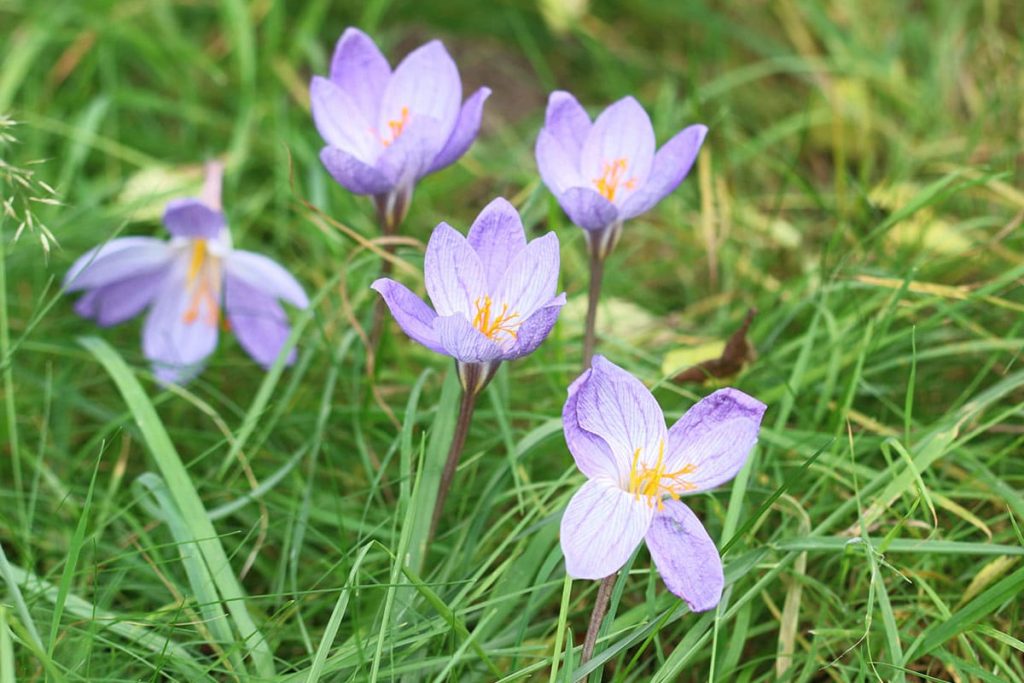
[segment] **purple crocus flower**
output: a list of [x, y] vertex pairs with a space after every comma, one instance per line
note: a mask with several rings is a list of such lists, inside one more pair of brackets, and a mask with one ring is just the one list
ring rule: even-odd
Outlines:
[[600, 258], [606, 256], [615, 244], [624, 221], [646, 212], [677, 187], [690, 171], [707, 133], [706, 126], [697, 124], [685, 128], [657, 150], [653, 128], [649, 116], [633, 97], [625, 97], [605, 109], [593, 123], [578, 101], [569, 92], [555, 91], [549, 97], [545, 122], [536, 143], [536, 158], [542, 179], [573, 222], [587, 231], [588, 239]]
[[422, 177], [451, 165], [468, 150], [479, 130], [484, 102], [492, 91], [484, 86], [462, 103], [462, 85], [457, 67], [440, 41], [430, 41], [408, 54], [394, 70], [369, 36], [354, 28], [347, 28], [336, 45], [328, 78], [314, 76], [310, 85], [311, 107], [315, 124], [326, 144], [320, 155], [323, 164], [338, 183], [354, 193], [374, 196], [380, 210], [396, 225], [405, 214], [414, 184]]
[[561, 522], [561, 542], [568, 574], [574, 578], [601, 579], [612, 575], [622, 567], [643, 539], [668, 589], [685, 600], [693, 611], [707, 611], [718, 604], [724, 584], [723, 566], [714, 542], [693, 512], [679, 499], [683, 495], [706, 491], [732, 479], [741, 468], [756, 441], [765, 405], [744, 393], [727, 387], [700, 400], [667, 431], [662, 411], [650, 392], [638, 379], [598, 354], [589, 368], [570, 387], [562, 415], [566, 440], [578, 468], [588, 479], [571, 500]]
[[479, 392], [501, 361], [519, 358], [533, 352], [550, 332], [565, 301], [564, 293], [556, 295], [560, 262], [558, 238], [552, 231], [528, 243], [520, 216], [508, 201], [498, 197], [483, 210], [473, 224], [467, 238], [443, 221], [435, 228], [427, 246], [424, 265], [426, 289], [434, 306], [433, 310], [405, 286], [391, 279], [380, 278], [371, 287], [381, 294], [398, 324], [409, 337], [432, 350], [456, 358], [466, 391]]
[[263, 255], [234, 249], [220, 202], [222, 165], [209, 163], [202, 197], [174, 199], [167, 206], [162, 220], [172, 236], [170, 242], [150, 237], [128, 237], [115, 239], [87, 252], [75, 262], [63, 280], [68, 292], [86, 292], [75, 304], [76, 313], [105, 327], [121, 323], [150, 308], [143, 329], [143, 350], [160, 382], [182, 384], [197, 375], [204, 361], [215, 349], [221, 324], [235, 333], [243, 349], [264, 368], [269, 367], [278, 356], [291, 329], [279, 299], [303, 309], [309, 304], [305, 291], [283, 267]]

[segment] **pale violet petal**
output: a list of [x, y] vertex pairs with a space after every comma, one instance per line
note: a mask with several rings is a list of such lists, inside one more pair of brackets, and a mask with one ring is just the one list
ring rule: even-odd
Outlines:
[[599, 580], [620, 570], [648, 532], [655, 509], [623, 490], [610, 480], [600, 478], [587, 481], [572, 498], [562, 518], [560, 528], [560, 541], [566, 563], [566, 572], [571, 578]]
[[672, 472], [692, 468], [692, 472], [685, 474], [685, 480], [697, 491], [711, 489], [732, 479], [742, 467], [756, 442], [766, 405], [737, 389], [725, 388], [712, 393], [691, 407], [669, 430], [665, 462], [665, 471]]
[[648, 549], [662, 579], [671, 592], [685, 600], [693, 612], [707, 611], [717, 606], [721, 598], [724, 585], [724, 574], [721, 559], [715, 544], [700, 521], [684, 503], [673, 500], [665, 500], [663, 508], [656, 513], [645, 538]]

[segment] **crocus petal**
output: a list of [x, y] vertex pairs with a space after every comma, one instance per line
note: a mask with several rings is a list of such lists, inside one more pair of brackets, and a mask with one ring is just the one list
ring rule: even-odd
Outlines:
[[720, 556], [714, 543], [701, 523], [692, 511], [684, 503], [674, 500], [665, 500], [664, 509], [657, 511], [646, 535], [646, 542], [652, 558], [664, 582], [670, 591], [685, 600], [693, 613], [712, 609], [719, 603], [724, 585], [724, 575]]
[[598, 354], [593, 357], [590, 376], [577, 390], [576, 413], [580, 428], [604, 440], [619, 463], [619, 469], [628, 473], [635, 459], [649, 467], [654, 467], [666, 439], [666, 429], [662, 412], [650, 391], [635, 377]]
[[90, 251], [77, 259], [63, 279], [68, 292], [103, 287], [125, 279], [162, 269], [169, 264], [174, 254], [166, 242], [155, 238], [137, 237], [127, 237], [113, 240]]
[[381, 171], [368, 165], [347, 152], [335, 147], [328, 146], [321, 149], [320, 158], [323, 164], [336, 182], [355, 194], [370, 195], [376, 195], [385, 194], [394, 188], [394, 183]]
[[143, 353], [153, 364], [154, 373], [163, 382], [185, 382], [200, 370], [203, 361], [215, 350], [218, 336], [218, 324], [210, 324], [211, 311], [201, 310], [197, 316], [186, 316], [193, 299], [188, 289], [186, 275], [187, 263], [181, 262], [176, 264], [169, 274], [148, 315], [143, 328]]
[[585, 187], [575, 187], [569, 189], [557, 196], [560, 205], [575, 225], [590, 231], [600, 231], [612, 225], [619, 217], [618, 209], [603, 196], [596, 191]]
[[381, 295], [388, 306], [396, 322], [410, 338], [433, 351], [443, 354], [447, 353], [441, 344], [433, 325], [437, 315], [429, 306], [405, 286], [391, 279], [382, 278], [375, 281], [370, 287]]
[[429, 167], [444, 142], [436, 134], [438, 122], [431, 117], [423, 115], [413, 115], [401, 134], [380, 154], [374, 166], [388, 178], [395, 187], [409, 187], [417, 180], [427, 173]]
[[634, 496], [620, 489], [614, 482], [604, 479], [594, 479], [586, 482], [572, 498], [561, 520], [560, 540], [566, 563], [566, 574], [575, 579], [602, 579], [621, 569], [649, 529], [654, 512], [652, 507], [636, 500]]
[[334, 82], [318, 76], [313, 76], [310, 87], [310, 104], [315, 125], [322, 138], [330, 146], [341, 150], [367, 164], [372, 164], [381, 145], [376, 139], [372, 119], [367, 119], [355, 101]]
[[232, 250], [224, 260], [225, 272], [242, 281], [266, 295], [275, 298], [279, 298], [299, 308], [306, 308], [309, 303], [307, 296], [302, 287], [291, 274], [275, 261], [263, 255], [243, 250]]
[[434, 321], [434, 330], [445, 353], [460, 361], [467, 363], [484, 363], [503, 358], [505, 354], [503, 348], [475, 328], [463, 315], [457, 313], [449, 316], [439, 317]]
[[535, 149], [535, 157], [542, 180], [551, 192], [557, 196], [562, 194], [571, 188], [588, 184], [580, 174], [578, 164], [578, 156], [571, 155], [554, 135], [546, 129], [542, 129], [539, 133]]
[[424, 263], [425, 286], [436, 311], [441, 316], [459, 314], [468, 319], [472, 319], [475, 313], [474, 303], [479, 296], [485, 280], [483, 267], [480, 258], [463, 235], [443, 221], [435, 228], [427, 245]]
[[385, 88], [382, 98], [377, 123], [378, 130], [387, 131], [391, 122], [403, 121], [403, 111], [408, 112], [408, 117], [427, 116], [438, 122], [434, 132], [438, 140], [436, 154], [450, 137], [458, 118], [462, 97], [461, 81], [456, 65], [440, 41], [433, 40], [408, 54], [396, 68]]
[[546, 304], [527, 317], [517, 331], [515, 342], [510, 351], [505, 354], [505, 359], [510, 360], [522, 357], [531, 353], [546, 339], [557, 320], [561, 310], [566, 302], [565, 294], [563, 293], [552, 299]]
[[477, 136], [481, 122], [484, 103], [491, 94], [491, 88], [483, 87], [474, 92], [463, 104], [453, 131], [444, 146], [431, 163], [428, 173], [436, 172], [450, 165], [460, 158], [469, 148]]
[[556, 291], [560, 264], [558, 239], [554, 231], [549, 233], [529, 243], [510, 263], [495, 293], [495, 301], [508, 305], [509, 310], [525, 319], [553, 297]]
[[104, 327], [119, 324], [137, 315], [148, 306], [159, 292], [167, 274], [167, 268], [163, 267], [155, 270], [121, 280], [89, 292], [76, 303], [75, 310], [81, 316], [95, 320], [95, 322]]
[[527, 245], [525, 232], [519, 212], [505, 199], [500, 197], [491, 201], [480, 213], [471, 227], [467, 237], [468, 242], [478, 255], [487, 278], [488, 288], [492, 291], [496, 291], [503, 276], [511, 263]]
[[549, 97], [546, 112], [544, 127], [562, 147], [573, 162], [578, 163], [583, 145], [592, 126], [589, 116], [573, 95], [565, 91], [553, 91]]
[[652, 208], [657, 202], [676, 189], [689, 173], [705, 138], [708, 127], [701, 125], [693, 125], [683, 130], [663, 145], [654, 158], [650, 174], [644, 184], [623, 203], [621, 212], [624, 220], [641, 214]]
[[[259, 364], [268, 369], [277, 359], [290, 333], [290, 328], [287, 316], [275, 297], [239, 278], [229, 274], [225, 278], [225, 309], [230, 328], [234, 333], [243, 349]], [[289, 365], [294, 362], [296, 355], [295, 349], [292, 349], [286, 361]]]
[[593, 369], [587, 369], [569, 386], [567, 399], [562, 412], [563, 429], [567, 445], [579, 470], [590, 479], [601, 477], [615, 481], [628, 480], [629, 465], [612, 453], [611, 447], [604, 439], [580, 426], [578, 411], [579, 389], [591, 380]]
[[621, 205], [632, 191], [626, 183], [631, 182], [635, 188], [642, 186], [649, 174], [655, 150], [655, 137], [649, 116], [633, 97], [625, 97], [610, 106], [598, 116], [582, 147], [579, 169], [582, 175], [594, 183], [604, 175], [606, 166], [622, 159], [626, 165], [614, 199]]
[[217, 236], [226, 223], [223, 213], [208, 206], [199, 200], [192, 198], [172, 199], [167, 205], [163, 215], [163, 222], [168, 231], [175, 237], [210, 239]]
[[742, 467], [756, 442], [762, 418], [766, 409], [766, 405], [737, 389], [725, 388], [712, 393], [690, 408], [669, 430], [665, 466], [667, 471], [677, 471], [688, 465], [694, 466], [694, 471], [686, 476], [687, 482], [695, 486], [694, 492], [713, 488], [733, 478]]
[[391, 72], [389, 63], [371, 38], [358, 29], [349, 27], [345, 30], [336, 45], [330, 68], [330, 80], [335, 83], [347, 94], [360, 110], [366, 122], [376, 122], [378, 117], [378, 108]]

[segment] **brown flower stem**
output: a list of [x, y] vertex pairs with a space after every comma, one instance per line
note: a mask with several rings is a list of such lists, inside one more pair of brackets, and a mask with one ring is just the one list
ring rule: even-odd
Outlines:
[[593, 610], [591, 616], [582, 652], [580, 666], [586, 664], [592, 657], [602, 622], [606, 614], [615, 581], [617, 575], [613, 574], [601, 580]]
[[444, 508], [445, 501], [456, 471], [470, 426], [476, 402], [476, 398], [479, 392], [464, 388], [460, 404], [459, 412], [452, 441], [440, 481], [428, 539], [433, 539]]
[[596, 324], [597, 308], [601, 292], [604, 264], [604, 259], [598, 254], [596, 249], [590, 249], [590, 277], [588, 303], [585, 324], [582, 371], [590, 368], [596, 345]]

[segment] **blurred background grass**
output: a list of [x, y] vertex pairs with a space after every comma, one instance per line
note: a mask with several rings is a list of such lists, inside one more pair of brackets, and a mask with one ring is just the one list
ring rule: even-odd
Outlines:
[[[1024, 372], [1017, 363], [1024, 340], [1022, 138], [1024, 131], [1024, 4], [1004, 2], [555, 2], [357, 2], [0, 0], [0, 109], [18, 121], [0, 159], [35, 173], [27, 188], [4, 176], [3, 275], [4, 454], [0, 462], [0, 567], [8, 586], [0, 608], [0, 680], [262, 680], [247, 657], [257, 647], [223, 625], [222, 595], [203, 596], [201, 575], [152, 478], [154, 445], [105, 371], [75, 338], [95, 332], [59, 293], [60, 277], [78, 254], [117, 233], [160, 234], [158, 215], [166, 198], [191, 191], [204, 158], [223, 155], [229, 163], [224, 199], [236, 244], [274, 255], [322, 298], [302, 336], [297, 367], [269, 380], [226, 338], [202, 377], [186, 390], [162, 391], [147, 379], [136, 322], [99, 333], [135, 368], [216, 527], [282, 680], [306, 680], [321, 647], [323, 680], [540, 680], [583, 676], [566, 648], [582, 638], [595, 587], [565, 584], [556, 530], [561, 510], [579, 481], [557, 422], [566, 387], [577, 372], [586, 265], [580, 232], [568, 225], [537, 177], [532, 151], [548, 91], [568, 88], [593, 110], [633, 93], [652, 115], [660, 143], [685, 124], [703, 121], [712, 130], [691, 177], [653, 212], [630, 223], [607, 271], [600, 350], [648, 381], [673, 417], [713, 387], [666, 382], [676, 365], [702, 360], [756, 306], [750, 337], [759, 355], [733, 383], [771, 406], [754, 463], [731, 489], [693, 501], [725, 555], [730, 586], [719, 612], [694, 617], [663, 589], [642, 550], [619, 589], [597, 659], [608, 681], [1024, 680], [1021, 609], [1024, 496]], [[446, 363], [390, 329], [372, 384], [404, 431], [368, 393], [361, 345], [351, 321], [367, 323], [379, 261], [304, 202], [368, 238], [375, 235], [370, 204], [336, 187], [315, 158], [321, 144], [308, 116], [309, 75], [324, 72], [335, 40], [349, 24], [371, 32], [394, 63], [414, 45], [439, 36], [459, 63], [465, 87], [492, 86], [481, 137], [461, 163], [421, 183], [402, 233], [422, 242], [441, 219], [464, 230], [489, 198], [502, 194], [521, 207], [529, 231], [558, 231], [570, 304], [551, 339], [533, 356], [503, 369], [480, 405], [443, 528], [418, 577], [403, 574], [394, 559], [409, 542], [416, 462], [444, 432]], [[29, 210], [60, 242], [47, 253], [38, 224], [13, 236]], [[418, 272], [421, 249], [398, 251]]]

